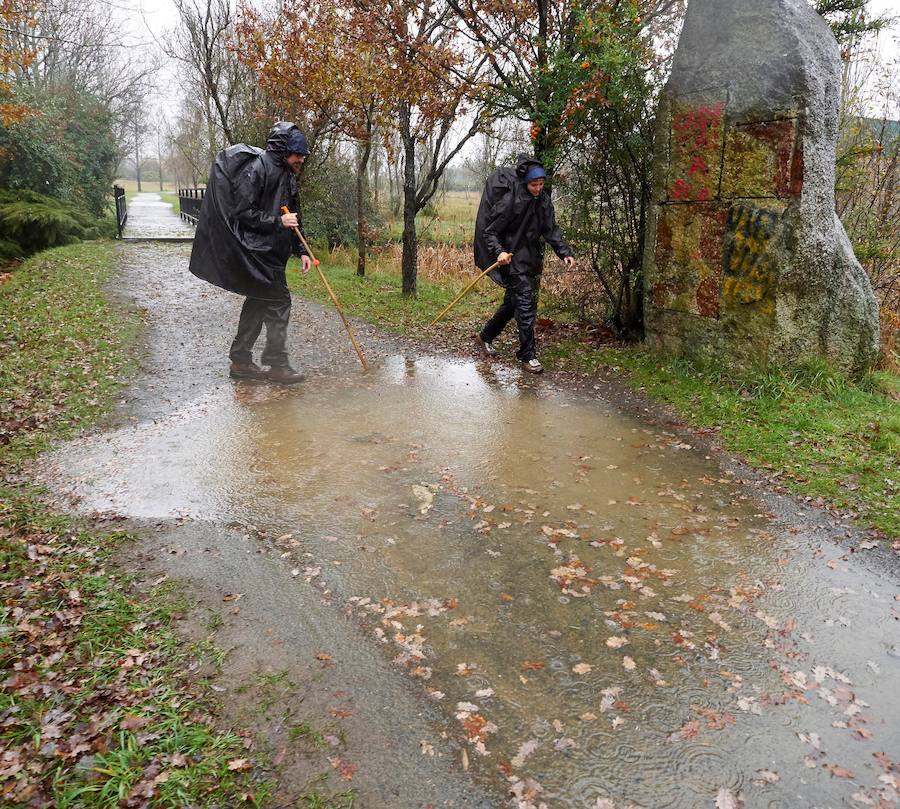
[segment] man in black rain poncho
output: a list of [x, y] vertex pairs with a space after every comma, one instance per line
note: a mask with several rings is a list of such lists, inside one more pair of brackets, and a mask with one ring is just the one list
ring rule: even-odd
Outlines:
[[479, 339], [486, 353], [496, 355], [493, 342], [512, 318], [516, 319], [520, 344], [517, 356], [526, 371], [539, 374], [543, 369], [537, 358], [534, 333], [540, 277], [543, 268], [544, 242], [548, 243], [570, 269], [575, 267], [575, 259], [556, 222], [552, 201], [544, 189], [546, 174], [540, 162], [523, 154], [519, 156], [516, 169], [500, 168], [488, 178], [476, 217], [475, 264], [483, 270], [497, 261], [501, 266], [490, 273], [490, 278], [506, 289], [502, 304], [480, 332]]
[[[285, 276], [286, 264], [292, 252], [300, 257], [303, 272], [309, 272], [310, 259], [292, 228], [298, 227], [296, 175], [309, 152], [306, 138], [292, 122], [277, 122], [270, 131], [265, 150], [238, 143], [219, 152], [213, 164], [197, 227], [189, 268], [194, 275], [224, 289], [246, 296], [240, 317], [237, 333], [230, 350], [230, 375], [234, 378], [264, 379], [285, 384], [298, 383], [304, 376], [290, 366], [286, 348], [287, 329], [290, 317], [291, 299]], [[253, 361], [252, 350], [264, 324], [266, 328], [266, 344], [260, 360], [268, 369], [264, 370]], [[292, 212], [282, 215], [281, 206], [285, 206]]]

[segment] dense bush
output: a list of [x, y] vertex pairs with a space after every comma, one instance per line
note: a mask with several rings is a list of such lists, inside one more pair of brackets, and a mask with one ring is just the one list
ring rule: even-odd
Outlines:
[[[317, 166], [311, 166], [303, 174], [299, 199], [305, 234], [313, 241], [320, 244], [327, 244], [330, 250], [340, 246], [355, 246], [357, 233], [356, 168], [346, 163], [332, 158]], [[371, 205], [365, 213], [370, 231], [379, 230], [384, 224]]]
[[106, 210], [116, 162], [116, 152], [111, 116], [109, 108], [89, 94], [69, 89], [35, 90], [19, 87], [15, 93], [17, 100], [29, 107], [33, 113], [6, 127], [0, 125], [0, 187], [28, 190], [77, 204], [98, 216]]
[[26, 190], [0, 189], [0, 261], [8, 261], [25, 257], [38, 251], [79, 241], [113, 236], [115, 232], [115, 220], [109, 215], [99, 218], [88, 212], [75, 203], [66, 202]]

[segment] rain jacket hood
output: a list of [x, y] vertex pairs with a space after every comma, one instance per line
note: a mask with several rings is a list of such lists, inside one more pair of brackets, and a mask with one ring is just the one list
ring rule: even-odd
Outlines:
[[291, 254], [304, 255], [305, 251], [296, 236], [281, 225], [281, 206], [297, 213], [297, 187], [295, 179], [284, 159], [289, 154], [287, 144], [297, 127], [290, 122], [278, 122], [271, 130], [265, 151], [253, 146], [238, 144], [222, 150], [214, 159], [199, 217], [190, 263], [190, 270], [194, 275], [215, 285], [245, 296], [267, 300], [278, 300], [287, 261]]
[[540, 275], [543, 267], [544, 243], [549, 244], [560, 258], [572, 255], [571, 249], [564, 239], [555, 219], [555, 211], [549, 195], [544, 189], [536, 198], [528, 191], [525, 177], [530, 167], [542, 164], [528, 155], [521, 154], [515, 167], [500, 167], [488, 177], [477, 212], [474, 245], [474, 258], [477, 266], [483, 270], [494, 263], [501, 252], [513, 253], [511, 266], [494, 269], [489, 276], [501, 286], [506, 286], [510, 274]]

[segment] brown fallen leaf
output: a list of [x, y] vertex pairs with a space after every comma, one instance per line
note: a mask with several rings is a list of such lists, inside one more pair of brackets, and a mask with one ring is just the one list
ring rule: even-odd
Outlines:
[[351, 781], [359, 766], [338, 757], [329, 757], [329, 761], [334, 769], [338, 770], [339, 775], [342, 780]]
[[853, 772], [843, 767], [833, 764], [823, 764], [822, 768], [826, 770], [833, 777], [837, 777], [851, 779], [856, 778]]
[[699, 720], [690, 720], [678, 731], [678, 735], [683, 739], [692, 739], [698, 736], [700, 732], [700, 724]]
[[242, 771], [250, 769], [252, 765], [251, 761], [246, 758], [240, 758], [238, 759], [234, 759], [228, 762], [228, 767], [229, 771]]
[[532, 661], [526, 660], [521, 662], [520, 667], [523, 670], [539, 670], [545, 668], [545, 661]]
[[121, 721], [120, 725], [123, 730], [136, 730], [148, 724], [151, 720], [147, 717], [128, 714]]
[[223, 602], [229, 602], [236, 601], [243, 597], [244, 593], [228, 593], [223, 596]]

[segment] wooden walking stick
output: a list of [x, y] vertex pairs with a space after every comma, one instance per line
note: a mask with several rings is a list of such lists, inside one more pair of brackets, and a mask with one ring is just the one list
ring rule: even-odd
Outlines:
[[[319, 261], [315, 257], [312, 251], [298, 227], [291, 228], [298, 237], [306, 250], [333, 302], [341, 318], [364, 370], [368, 371], [369, 367], [363, 352], [356, 340], [354, 334], [350, 325], [335, 294], [320, 267]], [[281, 210], [283, 214], [291, 213], [286, 206], [282, 206]]]
[[499, 266], [499, 261], [495, 263], [482, 272], [447, 306], [439, 314], [429, 325], [429, 327], [434, 325], [438, 322], [486, 275]]

